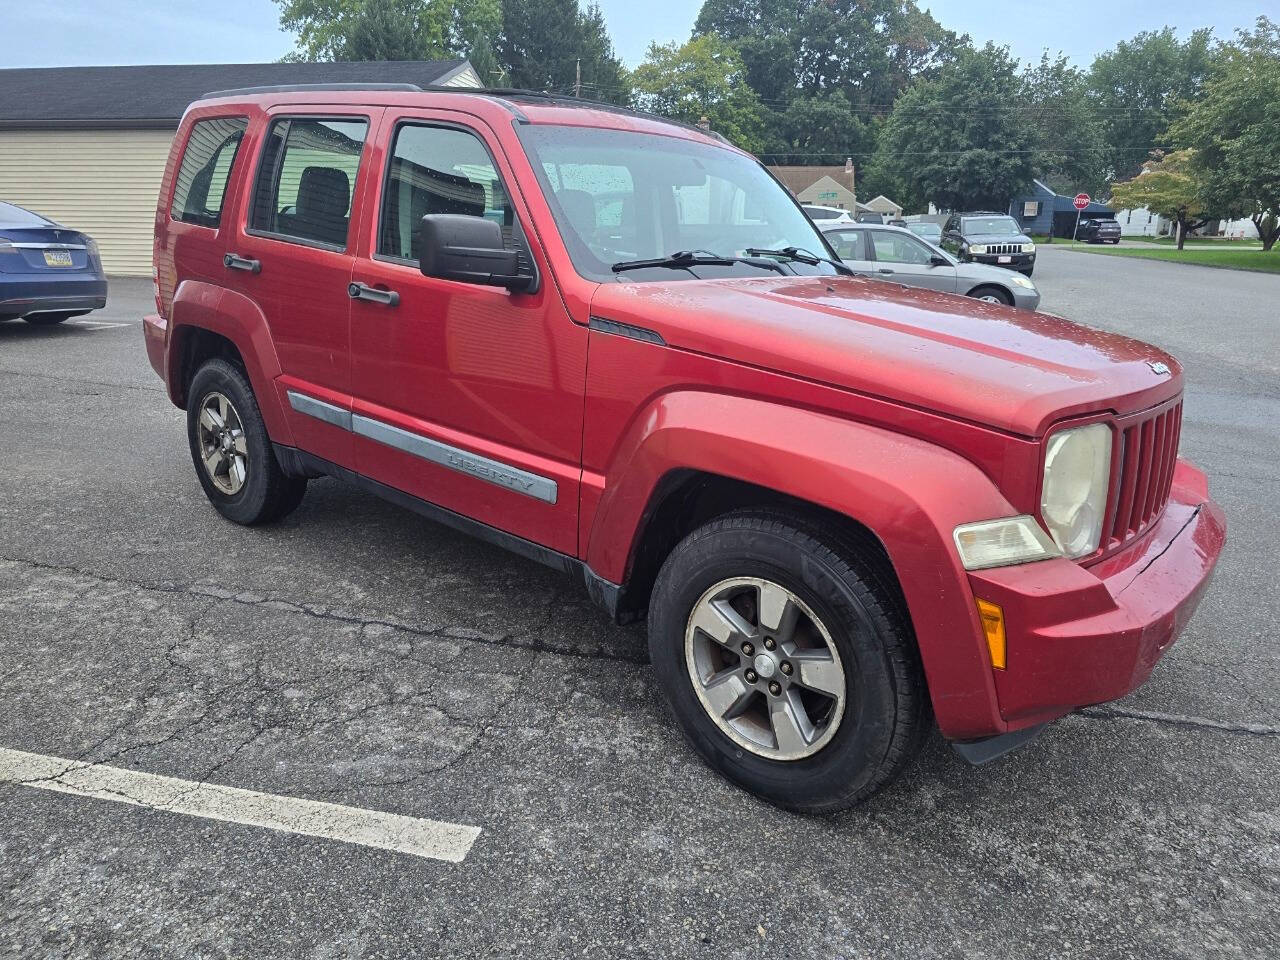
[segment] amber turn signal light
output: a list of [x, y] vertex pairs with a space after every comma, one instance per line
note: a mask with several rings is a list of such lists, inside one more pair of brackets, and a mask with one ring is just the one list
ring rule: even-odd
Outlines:
[[980, 599], [975, 599], [980, 619], [987, 643], [993, 668], [1002, 670], [1006, 668], [1006, 634], [1002, 608], [996, 604]]

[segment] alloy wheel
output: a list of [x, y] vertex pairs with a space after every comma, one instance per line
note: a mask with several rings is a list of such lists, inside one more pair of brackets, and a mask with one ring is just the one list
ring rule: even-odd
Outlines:
[[197, 423], [201, 458], [208, 477], [219, 491], [233, 497], [244, 487], [249, 467], [247, 440], [241, 419], [235, 407], [223, 393], [215, 391], [206, 395], [201, 401]]
[[687, 624], [685, 643], [686, 663], [690, 679], [701, 704], [718, 728], [737, 744], [757, 755], [780, 761], [800, 760], [821, 750], [835, 734], [846, 712], [847, 687], [842, 661], [826, 626], [796, 594], [776, 582], [750, 576], [722, 580], [707, 590], [695, 604]]

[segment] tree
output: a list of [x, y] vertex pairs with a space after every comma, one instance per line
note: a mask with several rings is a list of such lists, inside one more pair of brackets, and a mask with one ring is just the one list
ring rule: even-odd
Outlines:
[[775, 111], [765, 107], [766, 127], [769, 131], [767, 160], [771, 163], [785, 164], [838, 163], [847, 157], [868, 156], [874, 148], [875, 129], [855, 112], [842, 91], [837, 90], [829, 93], [795, 97], [784, 109]]
[[451, 13], [450, 4], [441, 0], [277, 0], [281, 8], [281, 27], [298, 34], [298, 49], [290, 58], [300, 60], [425, 60], [440, 59], [451, 55], [448, 37]]
[[509, 82], [498, 60], [497, 45], [502, 30], [503, 0], [458, 0], [453, 6], [453, 15], [449, 30], [450, 49], [469, 60], [484, 85], [494, 87], [505, 86]]
[[1196, 177], [1193, 151], [1183, 150], [1160, 156], [1148, 162], [1142, 172], [1130, 180], [1113, 184], [1110, 204], [1117, 209], [1144, 208], [1175, 222], [1177, 234], [1177, 248], [1182, 251], [1187, 232], [1203, 226], [1209, 219], [1201, 199], [1201, 184]]
[[1016, 61], [1005, 48], [988, 44], [980, 50], [962, 49], [955, 62], [920, 80], [899, 97], [880, 134], [873, 167], [882, 179], [899, 183], [914, 205], [930, 201], [945, 209], [1005, 209], [1010, 199], [1029, 185], [1033, 175], [1033, 139], [1024, 113], [1017, 109], [1021, 88]]
[[1144, 32], [1098, 56], [1093, 63], [1089, 77], [1093, 107], [1100, 120], [1108, 147], [1108, 163], [1113, 179], [1128, 179], [1137, 174], [1152, 150], [1162, 145], [1178, 103], [1196, 99], [1216, 55], [1210, 29], [1195, 30], [1185, 42], [1179, 42], [1173, 28], [1167, 27], [1158, 32]]
[[632, 74], [640, 106], [651, 112], [689, 123], [699, 123], [705, 116], [713, 129], [743, 149], [760, 153], [764, 142], [764, 114], [756, 94], [745, 81], [745, 68], [735, 48], [715, 34], [696, 36], [684, 44], [650, 45], [645, 61]]
[[1265, 250], [1271, 250], [1280, 234], [1280, 107], [1280, 24], [1259, 16], [1254, 32], [1238, 31], [1237, 42], [1221, 49], [1220, 62], [1206, 85], [1202, 95], [1174, 125], [1170, 134], [1178, 144], [1194, 150], [1194, 166], [1201, 185], [1201, 199], [1207, 207], [1230, 217], [1249, 216], [1257, 229]]
[[630, 87], [626, 71], [615, 53], [598, 5], [593, 4], [583, 13], [575, 0], [504, 0], [502, 14], [502, 31], [499, 43], [499, 56], [513, 86], [568, 94], [574, 90], [580, 63], [583, 96], [624, 104], [630, 101]]
[[1088, 76], [1070, 64], [1064, 55], [1052, 60], [1045, 52], [1038, 65], [1025, 67], [1021, 75], [1022, 95], [1019, 102], [1024, 106], [1034, 149], [1033, 164], [1038, 176], [1054, 185], [1061, 192], [1065, 188], [1096, 193], [1101, 191], [1107, 180], [1107, 151], [1102, 126], [1097, 120], [1090, 103]]

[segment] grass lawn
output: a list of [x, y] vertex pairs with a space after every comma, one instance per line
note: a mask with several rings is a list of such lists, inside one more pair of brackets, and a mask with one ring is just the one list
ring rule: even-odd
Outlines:
[[[1185, 245], [1237, 250], [1252, 249], [1261, 250], [1261, 243], [1256, 240], [1244, 240], [1219, 237], [1193, 237], [1186, 238]], [[1176, 243], [1172, 237], [1164, 236], [1154, 237], [1126, 238], [1176, 247]]]
[[1280, 246], [1266, 253], [1261, 250], [1238, 250], [1206, 249], [1200, 246], [1179, 251], [1175, 248], [1171, 249], [1077, 246], [1073, 249], [1090, 254], [1124, 257], [1201, 265], [1210, 267], [1280, 273]]

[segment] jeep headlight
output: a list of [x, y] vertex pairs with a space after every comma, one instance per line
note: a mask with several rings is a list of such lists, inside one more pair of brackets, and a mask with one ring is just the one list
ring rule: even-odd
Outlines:
[[1075, 558], [1090, 554], [1099, 547], [1107, 499], [1111, 464], [1112, 432], [1108, 424], [1098, 423], [1083, 427], [1060, 430], [1048, 437], [1042, 487], [1041, 514], [1050, 534], [1065, 556]]
[[953, 538], [963, 565], [968, 571], [1023, 563], [1060, 556], [1060, 551], [1031, 516], [1021, 515], [1006, 518], [963, 524], [954, 529]]
[[978, 244], [972, 244], [968, 247], [968, 251], [972, 254], [985, 254], [987, 250], [986, 245]]
[[1036, 249], [1035, 242], [1025, 243], [1021, 245], [1021, 253], [1034, 253]]

